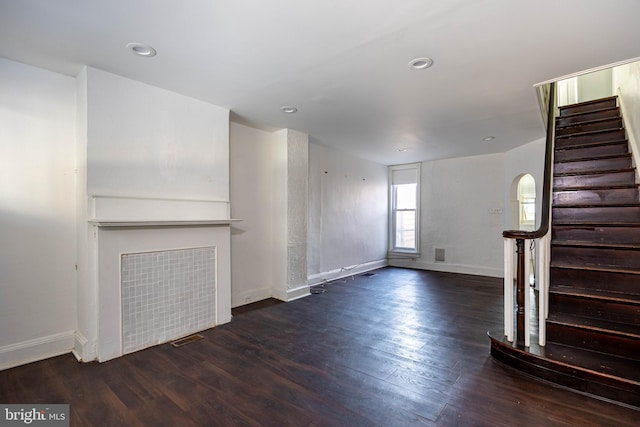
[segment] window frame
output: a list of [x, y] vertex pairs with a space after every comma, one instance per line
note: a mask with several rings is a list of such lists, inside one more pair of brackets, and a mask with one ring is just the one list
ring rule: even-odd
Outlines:
[[[421, 189], [420, 169], [421, 163], [406, 164], [389, 166], [389, 214], [388, 218], [389, 226], [389, 231], [388, 235], [389, 243], [388, 254], [416, 257], [420, 257], [420, 213], [421, 203], [420, 199]], [[398, 247], [396, 240], [397, 230], [396, 223], [397, 211], [415, 211], [415, 228], [414, 233], [415, 248]], [[397, 209], [396, 186], [404, 184], [412, 184], [416, 183], [416, 192], [415, 209]], [[402, 182], [396, 183], [399, 179]]]

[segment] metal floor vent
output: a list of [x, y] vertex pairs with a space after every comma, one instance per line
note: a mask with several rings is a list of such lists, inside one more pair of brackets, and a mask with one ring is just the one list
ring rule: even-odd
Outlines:
[[364, 273], [360, 276], [367, 277], [371, 277], [377, 275], [377, 273]]
[[175, 347], [180, 347], [189, 343], [200, 340], [204, 338], [202, 335], [198, 334], [193, 334], [188, 336], [187, 336], [171, 342], [171, 345]]

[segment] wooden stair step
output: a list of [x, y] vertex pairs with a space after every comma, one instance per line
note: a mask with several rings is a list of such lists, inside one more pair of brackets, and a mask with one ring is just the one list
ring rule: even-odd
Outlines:
[[565, 262], [555, 261], [550, 261], [550, 268], [572, 269], [582, 271], [600, 272], [611, 273], [619, 273], [627, 275], [631, 275], [635, 276], [636, 286], [639, 279], [640, 281], [640, 273], [637, 269], [633, 269], [623, 268], [601, 265], [582, 265], [569, 263]]
[[603, 188], [599, 187], [583, 188], [567, 188], [553, 192], [553, 204], [558, 205], [585, 204], [589, 205], [608, 204], [613, 204], [617, 203], [630, 204], [636, 203], [640, 201], [640, 195], [637, 184], [632, 186], [616, 187], [612, 188], [608, 187]]
[[573, 114], [556, 118], [556, 127], [561, 126], [566, 126], [602, 119], [621, 117], [619, 107], [610, 107], [608, 108], [598, 109], [596, 110]]
[[608, 225], [597, 224], [599, 225], [552, 225], [552, 240], [557, 241], [584, 241], [601, 243], [636, 244], [640, 241], [640, 227], [632, 226]]
[[628, 221], [610, 220], [606, 221], [585, 219], [566, 219], [562, 220], [558, 219], [554, 219], [552, 222], [553, 225], [564, 226], [592, 226], [597, 227], [597, 226], [620, 227], [640, 227], [640, 219], [635, 221]]
[[544, 348], [533, 342], [530, 347], [525, 348], [509, 342], [502, 336], [490, 333], [492, 356], [506, 364], [531, 375], [575, 390], [635, 407], [640, 409], [640, 369], [639, 362], [616, 356], [550, 342]]
[[555, 148], [559, 149], [572, 146], [588, 144], [589, 143], [606, 142], [624, 139], [627, 137], [624, 129], [605, 129], [603, 130], [591, 131], [567, 135], [557, 136], [555, 142]]
[[629, 242], [625, 243], [611, 242], [596, 242], [585, 240], [558, 240], [556, 239], [551, 242], [552, 247], [574, 247], [583, 248], [606, 249], [635, 250], [640, 250], [640, 242]]
[[569, 188], [601, 187], [610, 186], [630, 186], [635, 184], [635, 168], [629, 168], [627, 169], [596, 171], [580, 172], [569, 172], [554, 176], [553, 181], [553, 187], [554, 191]]
[[569, 223], [580, 224], [580, 221], [587, 222], [614, 223], [622, 224], [627, 223], [628, 225], [637, 223], [640, 219], [640, 205], [635, 204], [611, 204], [589, 205], [557, 205], [552, 207], [552, 224], [564, 224]]
[[581, 177], [596, 176], [612, 174], [625, 173], [634, 172], [636, 168], [632, 167], [625, 168], [612, 169], [596, 170], [586, 170], [570, 171], [554, 174], [558, 177], [563, 177], [576, 176]]
[[625, 138], [616, 140], [603, 142], [597, 142], [589, 144], [578, 144], [574, 146], [566, 145], [562, 149], [555, 147], [554, 162], [569, 161], [577, 159], [593, 158], [599, 156], [622, 154], [628, 153], [628, 142]]
[[[550, 313], [547, 322], [595, 331], [631, 339], [638, 345], [637, 349], [638, 353], [632, 353], [631, 358], [640, 360], [640, 325], [612, 321], [590, 317], [573, 315], [564, 313]], [[547, 338], [554, 342], [559, 342], [552, 339], [547, 336]], [[601, 350], [606, 351], [606, 348]]]
[[564, 345], [551, 342], [546, 346], [545, 355], [551, 359], [562, 362], [569, 363], [582, 368], [609, 376], [620, 378], [636, 384], [640, 385], [640, 361], [620, 357]]
[[605, 98], [589, 101], [568, 105], [559, 107], [559, 113], [560, 117], [563, 117], [575, 114], [599, 110], [607, 108], [612, 108], [617, 107], [617, 96], [612, 96]]
[[594, 289], [573, 288], [562, 286], [552, 285], [549, 291], [549, 311], [555, 314], [561, 313], [604, 320], [619, 323], [631, 324], [637, 327], [640, 323], [640, 295], [619, 293]]
[[550, 313], [546, 323], [546, 329], [547, 341], [610, 354], [635, 360], [640, 354], [640, 326], [632, 325], [587, 317], [576, 316], [562, 313]]
[[600, 289], [577, 288], [572, 286], [567, 286], [560, 284], [551, 284], [549, 291], [551, 293], [557, 294], [577, 296], [588, 299], [593, 299], [607, 301], [614, 301], [622, 303], [640, 305], [640, 293], [635, 293], [617, 292]]
[[552, 242], [551, 247], [551, 258], [556, 262], [565, 265], [574, 265], [621, 269], [624, 270], [640, 270], [640, 247], [637, 245], [612, 245], [598, 244], [597, 246], [592, 243], [576, 242], [569, 244], [565, 244], [562, 242]]
[[575, 136], [593, 131], [617, 129], [623, 129], [623, 124], [621, 116], [615, 118], [611, 118], [595, 120], [585, 122], [575, 123], [564, 126], [560, 126], [556, 125], [556, 137]]
[[584, 266], [566, 265], [552, 261], [550, 268], [550, 282], [551, 286], [561, 286], [570, 287], [574, 289], [587, 289], [591, 290], [595, 289], [605, 291], [619, 293], [640, 295], [640, 272], [636, 271], [622, 271], [617, 269], [603, 268]]
[[607, 170], [624, 169], [632, 168], [632, 159], [630, 153], [625, 153], [606, 156], [592, 157], [584, 159], [579, 159], [564, 161], [556, 161], [554, 164], [554, 174], [565, 173]]

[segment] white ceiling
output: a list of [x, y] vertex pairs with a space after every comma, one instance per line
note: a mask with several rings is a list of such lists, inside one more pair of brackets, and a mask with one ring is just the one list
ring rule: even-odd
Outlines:
[[[0, 0], [0, 56], [74, 76], [84, 64], [230, 108], [233, 120], [266, 129], [290, 128], [309, 133], [312, 140], [385, 165], [504, 151], [545, 136], [533, 84], [564, 75], [640, 56], [640, 0], [627, 0], [233, 0]], [[159, 52], [155, 58], [136, 57], [124, 48], [128, 42], [147, 42]], [[434, 66], [424, 71], [411, 71], [407, 65], [412, 58], [426, 56], [433, 58]], [[281, 105], [295, 105], [299, 113], [287, 116], [279, 111]], [[496, 138], [489, 143], [481, 140], [490, 134]]]

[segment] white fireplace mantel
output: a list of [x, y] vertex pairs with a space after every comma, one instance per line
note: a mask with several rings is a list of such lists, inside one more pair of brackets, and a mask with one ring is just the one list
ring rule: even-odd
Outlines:
[[233, 223], [243, 221], [240, 219], [220, 219], [218, 220], [175, 220], [153, 221], [148, 220], [126, 221], [90, 220], [89, 223], [99, 227], [131, 227], [135, 228], [142, 227], [163, 227], [196, 226], [230, 225]]
[[90, 222], [103, 224], [114, 223], [127, 223], [172, 222], [203, 221], [207, 222], [216, 221], [230, 221], [230, 202], [226, 200], [150, 197], [142, 196], [91, 194], [88, 201], [88, 217]]
[[95, 303], [90, 322], [95, 328], [84, 340], [86, 348], [95, 350], [82, 353], [89, 360], [105, 361], [123, 355], [122, 310], [122, 300], [120, 280], [122, 254], [177, 250], [204, 247], [215, 247], [216, 254], [215, 279], [215, 318], [209, 326], [220, 325], [231, 320], [231, 300], [230, 243], [231, 225], [239, 220], [230, 218], [230, 205], [228, 201], [175, 199], [166, 198], [90, 195], [88, 207], [89, 245], [89, 300]]

